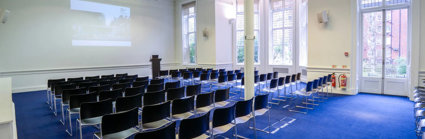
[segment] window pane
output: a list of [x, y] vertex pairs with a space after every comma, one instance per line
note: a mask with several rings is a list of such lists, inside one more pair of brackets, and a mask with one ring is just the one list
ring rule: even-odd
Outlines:
[[254, 41], [254, 61], [255, 63], [259, 63], [259, 31], [254, 31], [254, 36], [255, 34], [256, 38]]
[[259, 28], [259, 15], [258, 14], [254, 14], [254, 29], [258, 30]]
[[386, 51], [385, 60], [385, 78], [407, 78], [406, 70], [407, 66], [407, 62], [408, 38], [407, 40], [408, 32], [408, 9], [398, 9], [396, 10], [392, 10], [386, 11], [387, 16], [386, 17], [386, 35], [385, 33], [387, 43], [385, 46]]
[[383, 55], [382, 48], [382, 41], [383, 37], [382, 30], [383, 25], [382, 24], [382, 12], [373, 12], [371, 13], [364, 13], [363, 16], [363, 31], [362, 36], [363, 34], [362, 41], [363, 39], [362, 46], [363, 44], [362, 61], [362, 72], [363, 77], [382, 77], [382, 60]]
[[189, 30], [188, 28], [189, 32], [194, 32], [195, 30], [195, 19], [196, 18], [192, 17], [188, 19], [188, 26]]
[[293, 46], [293, 29], [285, 29], [284, 32], [284, 58], [283, 60], [285, 65], [292, 65], [292, 58], [293, 52], [292, 54]]
[[272, 3], [272, 10], [278, 10], [283, 9], [283, 2], [284, 4], [283, 0], [272, 0], [271, 5]]
[[273, 45], [281, 45], [283, 42], [283, 30], [281, 29], [277, 30], [273, 30], [272, 34], [273, 40]]
[[409, 0], [385, 0], [387, 2], [385, 3], [389, 5], [400, 4], [407, 4], [411, 1]]
[[236, 18], [237, 22], [236, 20], [236, 26], [237, 30], [244, 30], [244, 15], [243, 14], [241, 15], [238, 14]]
[[283, 26], [283, 12], [273, 12], [272, 15], [272, 24], [273, 28], [282, 28]]
[[359, 7], [364, 8], [369, 8], [378, 7], [382, 6], [382, 0], [362, 0], [361, 2], [361, 6]]
[[288, 9], [284, 11], [284, 26], [287, 27], [291, 27], [293, 26], [294, 18], [293, 19], [294, 15], [293, 17], [294, 13], [293, 10], [290, 10]]
[[195, 15], [195, 9], [196, 8], [192, 7], [190, 8], [189, 9], [189, 14], [190, 16]]

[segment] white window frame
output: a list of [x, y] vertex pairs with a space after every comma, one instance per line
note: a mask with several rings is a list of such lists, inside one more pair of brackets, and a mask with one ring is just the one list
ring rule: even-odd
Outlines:
[[[196, 2], [194, 1], [183, 4], [182, 5], [181, 13], [182, 25], [182, 64], [185, 65], [197, 65], [198, 60], [197, 59], [197, 17], [196, 18], [197, 13], [197, 9]], [[194, 38], [195, 46], [195, 62], [193, 63], [190, 62], [190, 58], [188, 59], [185, 58], [185, 53], [189, 53], [187, 54], [190, 55], [190, 48], [189, 48], [189, 52], [184, 52], [186, 51], [185, 47], [189, 47], [189, 35], [191, 35], [192, 34], [196, 37]], [[190, 15], [188, 14], [187, 20], [184, 20], [185, 12], [185, 10], [187, 10], [190, 8], [184, 8], [185, 5], [189, 5], [193, 5], [194, 10], [194, 14], [192, 15]], [[194, 31], [190, 33], [188, 28], [189, 28], [188, 24], [189, 22], [189, 18], [194, 18]], [[193, 6], [189, 6], [191, 7]]]
[[[263, 46], [261, 36], [262, 36], [261, 31], [262, 27], [261, 20], [262, 17], [260, 16], [261, 14], [261, 7], [259, 6], [263, 5], [261, 3], [262, 0], [258, 0], [257, 6], [258, 8], [257, 13], [254, 9], [254, 16], [257, 15], [258, 15], [257, 21], [258, 23], [258, 29], [255, 29], [254, 27], [254, 33], [257, 32], [258, 32], [258, 36], [255, 36], [256, 39], [258, 39], [258, 58], [258, 62], [255, 62], [254, 65], [261, 65], [261, 47]], [[238, 5], [239, 7], [237, 0], [236, 1], [235, 12], [236, 14], [235, 19], [234, 36], [235, 40], [234, 41], [234, 46], [236, 46], [232, 49], [234, 49], [234, 61], [238, 67], [244, 65], [244, 62], [240, 63], [238, 63], [238, 48], [239, 46], [237, 44], [237, 32], [240, 31], [244, 31], [244, 29], [240, 30], [237, 29], [237, 19], [238, 15], [244, 15], [244, 12], [238, 12]], [[256, 22], [255, 20], [254, 22]], [[254, 7], [255, 9], [255, 6]], [[245, 27], [245, 24], [244, 25]], [[255, 49], [255, 46], [254, 47]]]

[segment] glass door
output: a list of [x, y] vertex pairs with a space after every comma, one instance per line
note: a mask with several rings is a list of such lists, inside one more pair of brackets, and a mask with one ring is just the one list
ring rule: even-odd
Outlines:
[[407, 74], [409, 62], [408, 56], [409, 52], [408, 41], [408, 8], [404, 9], [399, 9], [383, 10], [371, 12], [366, 12], [362, 14], [362, 53], [361, 57], [362, 63], [362, 76], [360, 82], [360, 92], [376, 93], [380, 94], [399, 95], [403, 96], [407, 94]]

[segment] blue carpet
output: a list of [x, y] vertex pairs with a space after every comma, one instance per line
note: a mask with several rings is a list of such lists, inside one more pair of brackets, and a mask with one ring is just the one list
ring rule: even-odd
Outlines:
[[[283, 138], [298, 139], [303, 138], [316, 139], [351, 138], [349, 139], [369, 138], [373, 139], [380, 138], [388, 138], [401, 139], [416, 138], [414, 130], [415, 126], [413, 116], [412, 103], [406, 97], [386, 96], [361, 93], [355, 96], [334, 95], [311, 111], [306, 115], [299, 113], [290, 112], [281, 107], [287, 104], [282, 103], [278, 106], [273, 104], [271, 114], [271, 122], [273, 123], [286, 116], [297, 119], [293, 123], [270, 135], [262, 132], [257, 132], [258, 138]], [[54, 116], [45, 101], [45, 91], [37, 91], [35, 92], [13, 94], [13, 99], [15, 103], [18, 135], [19, 139], [53, 139], [78, 138], [78, 133], [74, 131], [77, 136], [69, 137], [65, 131], [65, 127], [58, 121], [59, 117]], [[253, 131], [248, 128], [248, 123], [238, 126], [238, 134], [246, 137], [253, 138]], [[267, 124], [268, 115], [257, 118], [257, 127], [265, 127]], [[93, 138], [92, 134], [95, 128], [84, 128], [84, 138]], [[232, 131], [224, 135], [228, 137], [232, 134]]]

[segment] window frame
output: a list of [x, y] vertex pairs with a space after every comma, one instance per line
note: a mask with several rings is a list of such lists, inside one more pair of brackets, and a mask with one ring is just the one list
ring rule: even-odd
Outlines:
[[[197, 38], [197, 30], [198, 32], [197, 25], [197, 5], [195, 1], [190, 1], [192, 2], [185, 3], [181, 5], [181, 10], [182, 30], [182, 65], [197, 65], [198, 61], [197, 56], [197, 43], [198, 45]], [[192, 33], [194, 36], [194, 44], [195, 42], [194, 49], [194, 62], [192, 63], [190, 59], [191, 59], [190, 52], [189, 37]], [[193, 22], [194, 28], [194, 29], [191, 33], [189, 30], [189, 20], [190, 18], [194, 18], [194, 24]], [[185, 14], [186, 11], [184, 10], [188, 10], [193, 7], [194, 9], [194, 14], [192, 15], [191, 16], [189, 12], [187, 12], [187, 15]], [[186, 60], [185, 56], [186, 58], [185, 54], [190, 56]], [[188, 16], [187, 17], [187, 19], [185, 19], [185, 16]], [[184, 52], [187, 50], [188, 50], [188, 52]]]

